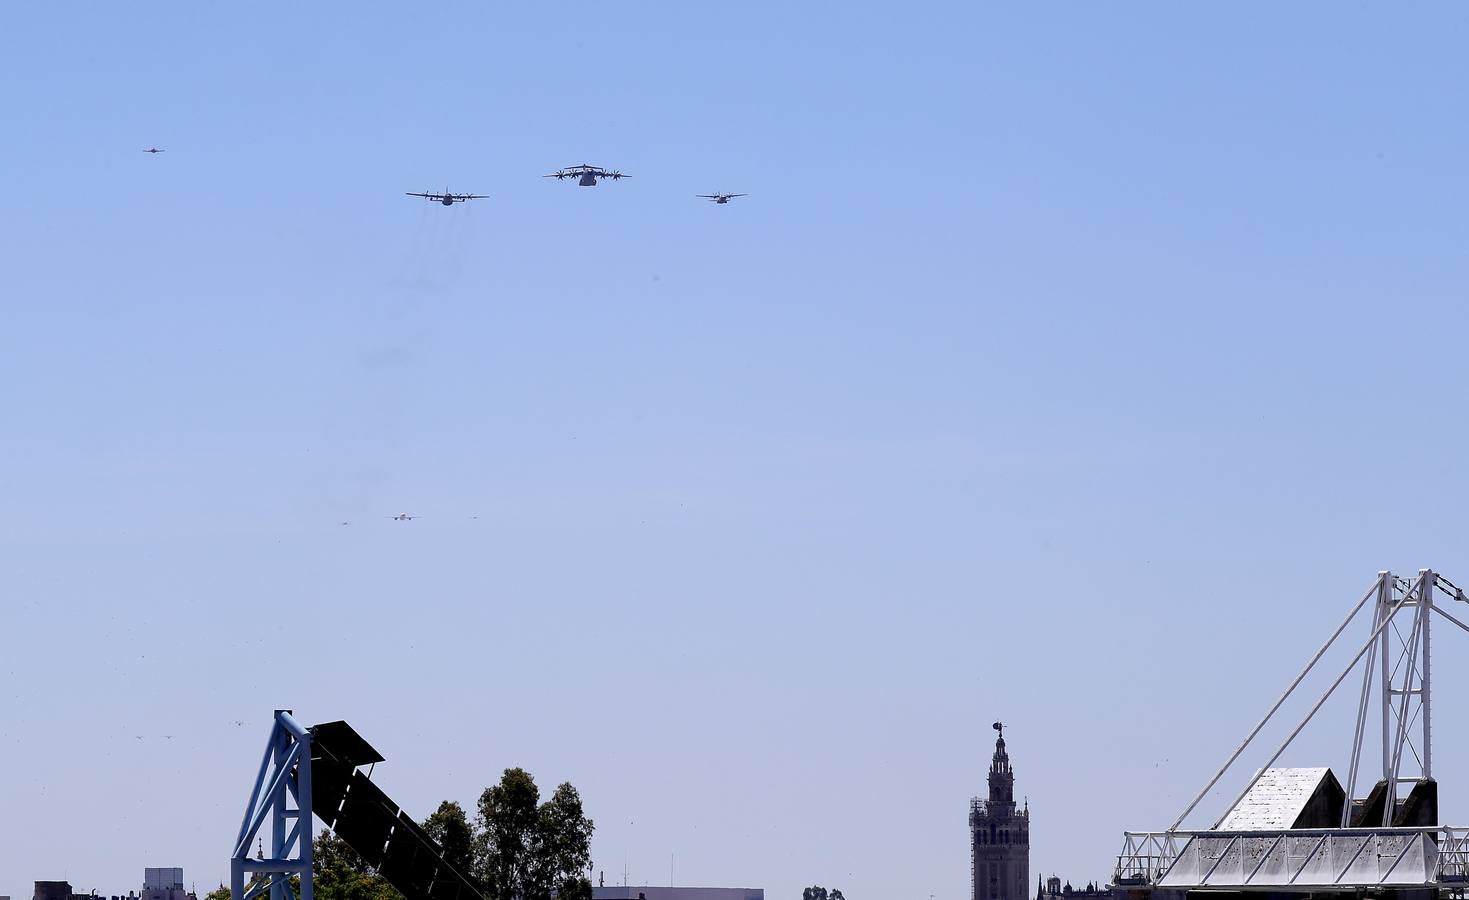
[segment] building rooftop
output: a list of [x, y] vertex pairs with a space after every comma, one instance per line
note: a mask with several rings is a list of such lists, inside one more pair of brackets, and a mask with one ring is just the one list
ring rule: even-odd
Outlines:
[[1218, 830], [1229, 831], [1279, 830], [1296, 827], [1312, 798], [1325, 787], [1327, 780], [1336, 781], [1328, 767], [1274, 767], [1265, 770], [1256, 782], [1219, 824]]

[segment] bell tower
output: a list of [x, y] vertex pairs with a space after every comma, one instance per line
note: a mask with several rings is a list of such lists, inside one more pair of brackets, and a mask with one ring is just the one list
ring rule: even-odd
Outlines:
[[995, 722], [992, 727], [998, 734], [988, 773], [988, 799], [972, 798], [970, 807], [972, 900], [1028, 900], [1029, 824], [1028, 803], [1018, 811], [1014, 799], [1014, 776], [1003, 733], [1003, 723]]

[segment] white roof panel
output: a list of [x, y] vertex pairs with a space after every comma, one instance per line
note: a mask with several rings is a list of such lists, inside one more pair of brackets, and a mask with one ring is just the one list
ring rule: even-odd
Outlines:
[[1217, 831], [1283, 830], [1291, 828], [1330, 770], [1326, 767], [1274, 767], [1265, 770], [1249, 791], [1224, 818]]

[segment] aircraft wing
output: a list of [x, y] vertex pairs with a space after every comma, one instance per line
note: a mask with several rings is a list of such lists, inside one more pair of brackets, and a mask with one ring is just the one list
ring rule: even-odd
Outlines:
[[405, 195], [431, 199], [443, 196], [441, 195], [437, 195], [424, 193], [410, 192], [405, 192]]

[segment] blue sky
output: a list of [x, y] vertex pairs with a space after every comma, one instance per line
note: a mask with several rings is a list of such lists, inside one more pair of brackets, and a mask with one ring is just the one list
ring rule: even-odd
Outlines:
[[[598, 826], [593, 855], [609, 881], [702, 883], [764, 886], [773, 900], [820, 882], [853, 897], [966, 895], [966, 799], [981, 790], [998, 717], [1035, 817], [1032, 873], [1103, 879], [1125, 828], [1165, 827], [1379, 569], [1434, 566], [1463, 583], [1465, 242], [1464, 8], [1426, 3], [1406, 12], [1363, 4], [717, 5], [324, 4], [296, 6], [16, 4], [0, 23], [6, 201], [0, 228], [5, 614], [4, 807], [28, 812], [0, 826], [0, 890], [22, 898], [35, 878], [124, 893], [149, 865], [181, 865], [202, 888], [220, 880], [272, 708], [293, 706], [305, 721], [348, 718], [389, 757], [376, 778], [411, 811], [473, 797], [507, 765], [578, 785]], [[1306, 733], [1296, 763], [1345, 765], [1350, 700]], [[580, 161], [620, 168], [634, 178], [588, 190], [538, 176]], [[446, 210], [402, 194], [445, 187], [491, 198]], [[1446, 818], [1462, 822], [1463, 788], [1443, 775]], [[1438, 714], [1441, 748], [1466, 737], [1450, 712]], [[716, 189], [752, 194], [723, 208], [693, 198]]]

